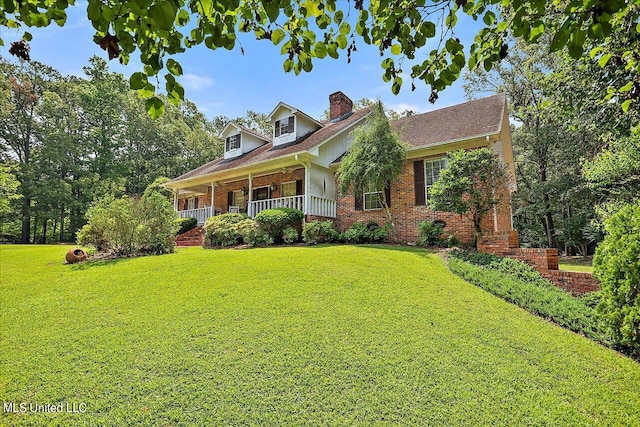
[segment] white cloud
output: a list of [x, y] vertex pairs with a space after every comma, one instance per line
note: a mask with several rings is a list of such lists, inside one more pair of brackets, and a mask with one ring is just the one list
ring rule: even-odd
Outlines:
[[186, 89], [193, 90], [202, 90], [210, 87], [214, 85], [214, 79], [207, 77], [201, 76], [194, 74], [184, 74], [181, 79], [182, 84]]
[[400, 113], [404, 112], [406, 110], [410, 110], [415, 112], [418, 113], [422, 112], [424, 108], [416, 104], [402, 103], [399, 103], [395, 104], [386, 104], [386, 108], [388, 108]]

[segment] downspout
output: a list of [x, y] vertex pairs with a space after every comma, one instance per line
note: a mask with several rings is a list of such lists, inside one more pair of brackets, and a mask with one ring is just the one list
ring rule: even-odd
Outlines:
[[309, 215], [310, 209], [310, 166], [309, 162], [303, 162], [299, 159], [299, 155], [295, 154], [293, 158], [305, 168], [304, 197], [305, 195], [304, 202], [304, 214], [305, 216]]

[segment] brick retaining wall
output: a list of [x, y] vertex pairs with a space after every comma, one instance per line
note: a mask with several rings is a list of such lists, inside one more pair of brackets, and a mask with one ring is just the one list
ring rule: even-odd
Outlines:
[[526, 263], [530, 265], [540, 272], [542, 276], [549, 280], [557, 286], [571, 293], [575, 296], [590, 292], [596, 291], [600, 289], [598, 280], [593, 277], [591, 273], [581, 272], [559, 271], [558, 249], [532, 248], [519, 248], [517, 231], [482, 234], [478, 239], [477, 248], [479, 252], [492, 253], [498, 256], [513, 258]]
[[598, 291], [600, 288], [598, 280], [593, 277], [591, 273], [585, 272], [562, 271], [558, 270], [549, 270], [545, 271], [541, 271], [541, 275], [551, 281], [556, 285], [566, 290], [576, 296], [591, 292]]

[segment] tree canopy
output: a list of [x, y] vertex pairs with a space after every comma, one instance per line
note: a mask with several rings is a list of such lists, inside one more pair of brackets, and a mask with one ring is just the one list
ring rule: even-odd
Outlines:
[[[601, 2], [590, 0], [547, 1], [541, 0], [508, 1], [504, 0], [383, 0], [339, 2], [335, 0], [122, 0], [87, 0], [87, 18], [95, 29], [94, 41], [107, 51], [109, 57], [127, 64], [132, 54], [138, 55], [144, 67], [130, 76], [129, 83], [146, 101], [145, 107], [154, 118], [164, 113], [164, 103], [156, 93], [155, 75], [163, 71], [166, 100], [176, 104], [184, 98], [184, 90], [176, 78], [184, 72], [175, 56], [195, 46], [204, 45], [211, 50], [236, 48], [239, 33], [252, 33], [258, 40], [265, 40], [281, 47], [284, 71], [297, 73], [311, 71], [314, 59], [335, 58], [346, 52], [348, 62], [360, 43], [374, 45], [380, 50], [383, 81], [390, 83], [392, 92], [397, 94], [403, 84], [403, 76], [410, 75], [412, 89], [416, 89], [416, 82], [423, 82], [431, 88], [430, 101], [436, 101], [439, 92], [455, 82], [466, 65], [471, 69], [481, 66], [488, 71], [508, 54], [510, 37], [536, 44], [544, 33], [552, 36], [550, 47], [553, 52], [565, 48], [571, 57], [579, 58], [587, 51], [602, 66], [615, 60], [627, 75], [614, 82], [610, 96], [619, 95], [624, 109], [640, 95], [640, 84], [636, 78], [640, 68], [639, 55], [640, 9], [637, 3], [620, 0]], [[11, 28], [65, 25], [68, 10], [75, 0], [5, 0], [0, 11], [0, 26]], [[483, 23], [471, 46], [463, 46], [455, 31], [461, 14]], [[10, 53], [25, 59], [29, 58], [30, 32], [25, 32], [22, 40], [11, 42]], [[614, 44], [609, 38], [615, 28], [622, 28], [629, 37], [625, 44]]]
[[385, 209], [393, 235], [395, 240], [395, 227], [389, 207], [385, 189], [389, 188], [391, 184], [400, 173], [406, 159], [407, 149], [406, 145], [402, 143], [386, 117], [382, 103], [378, 101], [364, 126], [352, 130], [354, 141], [342, 160], [337, 172], [339, 191], [344, 194], [350, 192], [357, 198], [361, 197], [367, 190], [379, 192], [381, 205]]
[[429, 193], [428, 202], [431, 209], [461, 214], [469, 214], [472, 219], [475, 232], [480, 234], [482, 220], [486, 213], [500, 203], [501, 197], [506, 197], [507, 179], [507, 171], [497, 155], [488, 148], [467, 151], [461, 150], [450, 153], [448, 157], [448, 167], [442, 170], [438, 179], [431, 188]]

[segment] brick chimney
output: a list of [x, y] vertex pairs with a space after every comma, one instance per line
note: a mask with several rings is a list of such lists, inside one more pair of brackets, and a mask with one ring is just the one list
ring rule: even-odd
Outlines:
[[353, 103], [350, 98], [340, 91], [338, 91], [329, 95], [330, 109], [330, 121], [335, 122], [347, 117], [352, 113]]

